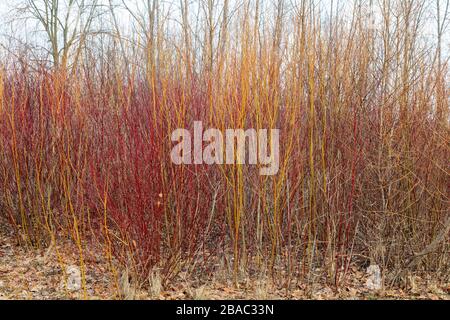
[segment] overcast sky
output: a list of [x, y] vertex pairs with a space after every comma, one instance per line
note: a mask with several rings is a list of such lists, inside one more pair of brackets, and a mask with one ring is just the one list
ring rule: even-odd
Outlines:
[[[5, 23], [15, 18], [9, 11], [25, 1], [22, 0], [0, 0], [0, 41], [5, 41], [4, 35], [14, 33], [14, 37], [19, 37], [25, 40], [36, 40], [37, 36], [37, 25], [33, 22], [26, 22], [22, 20], [12, 29]], [[434, 21], [428, 20], [430, 22], [425, 22], [424, 29], [425, 34], [430, 41], [436, 38], [436, 26]], [[124, 28], [130, 30], [131, 24], [128, 15], [119, 11], [117, 12], [121, 24]], [[446, 33], [444, 41], [444, 50], [446, 53], [450, 53], [450, 31]], [[353, 1], [343, 0], [334, 0], [334, 3], [344, 8], [343, 12], [345, 12], [345, 6], [350, 7]], [[179, 1], [172, 0], [172, 3], [170, 13], [176, 17], [179, 5]], [[143, 3], [147, 0], [127, 0], [127, 4], [131, 6], [135, 3]], [[324, 0], [323, 3], [325, 4], [324, 9], [328, 9], [331, 2], [331, 0]], [[195, 4], [199, 1], [191, 0], [192, 12], [195, 12]], [[289, 3], [296, 2], [296, 0], [286, 0], [286, 4], [289, 5]], [[165, 5], [170, 5], [171, 1], [169, 0], [164, 1]], [[108, 0], [99, 0], [107, 5]], [[272, 0], [265, 0], [266, 4], [271, 3]], [[437, 0], [427, 0], [429, 4]], [[379, 17], [375, 12], [375, 16]], [[375, 0], [374, 3], [379, 2]]]

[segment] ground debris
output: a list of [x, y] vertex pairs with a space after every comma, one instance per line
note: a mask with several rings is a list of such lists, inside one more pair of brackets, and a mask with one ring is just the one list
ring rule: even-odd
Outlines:
[[365, 284], [367, 289], [373, 291], [378, 291], [382, 289], [383, 285], [383, 284], [380, 266], [376, 265], [372, 265], [368, 267], [367, 272], [368, 277]]
[[[238, 287], [233, 286], [231, 274], [226, 274], [229, 270], [210, 274], [182, 272], [171, 281], [162, 286], [162, 280], [159, 272], [153, 274], [146, 287], [138, 287], [132, 282], [122, 280], [130, 279], [119, 272], [117, 280], [113, 277], [108, 260], [104, 258], [101, 249], [93, 247], [84, 252], [84, 287], [77, 248], [73, 243], [67, 242], [42, 250], [27, 250], [16, 245], [11, 236], [0, 233], [0, 300], [28, 299], [39, 300], [82, 299], [150, 299], [173, 300], [196, 299], [200, 300], [217, 299], [227, 300], [238, 299], [382, 299], [450, 299], [450, 287], [449, 283], [414, 275], [410, 276], [408, 284], [405, 288], [382, 288], [374, 291], [374, 288], [380, 288], [381, 270], [372, 267], [372, 271], [367, 273], [353, 266], [349, 270], [346, 280], [337, 287], [324, 278], [314, 283], [303, 283], [294, 277], [288, 291], [285, 283], [275, 283], [267, 276], [256, 279], [241, 279]], [[367, 287], [368, 277], [375, 277], [369, 280], [375, 286]], [[130, 286], [125, 292], [121, 281]], [[64, 277], [68, 285], [62, 285]]]

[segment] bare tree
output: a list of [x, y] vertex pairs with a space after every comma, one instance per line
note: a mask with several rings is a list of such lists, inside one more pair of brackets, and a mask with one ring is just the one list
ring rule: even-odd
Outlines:
[[449, 19], [450, 1], [446, 0], [444, 5], [441, 0], [436, 0], [436, 13], [437, 35], [437, 49], [436, 54], [438, 73], [437, 71], [438, 76], [436, 88], [437, 99], [437, 103], [436, 107], [437, 117], [439, 122], [444, 122], [446, 118], [446, 109], [445, 102], [443, 98], [446, 94], [440, 94], [440, 91], [444, 91], [446, 87], [445, 81], [442, 77], [443, 73], [442, 70], [443, 66], [442, 57], [442, 43], [444, 34], [447, 29], [449, 23]]
[[[68, 63], [70, 53], [74, 46], [82, 47], [90, 30], [97, 13], [98, 4], [98, 0], [87, 1], [83, 0], [67, 0], [63, 1], [57, 0], [24, 0], [24, 6], [19, 8], [19, 12], [27, 18], [36, 20], [43, 29], [45, 37], [49, 44], [48, 50], [52, 58], [52, 63], [55, 68], [66, 68]], [[80, 56], [75, 54], [75, 61]]]
[[442, 65], [442, 39], [449, 22], [449, 20], [450, 1], [446, 0], [444, 6], [442, 6], [442, 4], [441, 0], [436, 0], [436, 11], [437, 19], [436, 17], [437, 29], [437, 37], [438, 44], [437, 56], [439, 69]]
[[184, 53], [185, 57], [184, 58], [186, 62], [186, 74], [188, 80], [190, 80], [190, 78], [192, 71], [191, 67], [192, 63], [191, 56], [191, 40], [189, 22], [189, 4], [187, 0], [180, 0], [180, 4], [182, 23], [182, 28], [184, 39]]

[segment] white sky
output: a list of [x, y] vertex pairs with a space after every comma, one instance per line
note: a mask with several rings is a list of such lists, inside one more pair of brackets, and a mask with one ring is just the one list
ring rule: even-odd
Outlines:
[[[11, 14], [10, 10], [24, 1], [21, 0], [0, 0], [0, 42], [6, 41], [4, 35], [7, 34], [16, 33], [15, 36], [23, 39], [36, 40], [36, 24], [31, 22], [20, 21], [20, 23], [16, 23], [15, 30], [11, 30], [6, 22], [14, 18]], [[428, 39], [432, 40], [435, 38], [436, 30], [435, 22], [424, 20], [424, 34]], [[131, 27], [129, 16], [123, 12], [117, 11], [118, 18], [122, 26], [130, 31]], [[179, 0], [167, 0], [162, 2], [167, 6], [171, 6], [171, 13], [176, 19], [178, 12]], [[445, 36], [443, 48], [444, 52], [450, 53], [450, 29]], [[351, 7], [353, 2], [348, 0], [334, 0], [334, 4], [338, 6], [344, 7], [346, 6]], [[126, 2], [132, 6], [137, 3], [142, 5], [147, 0], [127, 0]], [[196, 11], [195, 4], [199, 4], [199, 0], [191, 0], [191, 11], [193, 15]], [[324, 10], [328, 10], [332, 0], [323, 0]], [[297, 0], [286, 0], [286, 5], [297, 2]], [[274, 0], [261, 0], [267, 4], [270, 3]], [[105, 4], [109, 3], [108, 0], [99, 0]], [[429, 4], [436, 0], [427, 0]], [[375, 4], [380, 0], [372, 0]], [[443, 6], [445, 0], [441, 0]], [[122, 1], [118, 0], [115, 0], [116, 3]]]

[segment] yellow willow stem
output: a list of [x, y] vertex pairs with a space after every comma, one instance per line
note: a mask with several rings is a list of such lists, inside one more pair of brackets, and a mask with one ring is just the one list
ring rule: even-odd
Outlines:
[[[314, 64], [315, 62], [314, 49], [310, 49], [311, 51], [308, 57], [308, 79], [310, 92], [309, 93], [309, 125], [310, 129], [309, 142], [310, 181], [310, 192], [309, 196], [310, 206], [309, 205], [310, 212], [310, 216], [309, 239], [308, 243], [309, 253], [308, 251], [310, 257], [312, 253], [311, 251], [311, 240], [315, 235], [315, 213], [316, 208], [315, 201], [315, 175], [314, 152], [314, 148], [315, 104], [315, 99]], [[309, 40], [314, 44], [314, 38]]]
[[[69, 189], [70, 169], [68, 166], [68, 163], [66, 163], [66, 171], [63, 175], [62, 179], [64, 191], [67, 201], [69, 212], [72, 219], [73, 227], [73, 231], [75, 234], [75, 241], [79, 251], [80, 267], [83, 292], [84, 299], [87, 299], [86, 274], [84, 259], [83, 250], [82, 238], [80, 232], [78, 219], [76, 215], [71, 197], [71, 193]], [[69, 148], [68, 150], [67, 162], [69, 158]]]
[[106, 241], [106, 254], [110, 269], [113, 274], [115, 289], [116, 287], [116, 292], [120, 293], [120, 289], [118, 279], [118, 273], [115, 267], [114, 268], [112, 253], [112, 244], [109, 233], [108, 220], [107, 208], [108, 204], [108, 187], [106, 186], [103, 197], [102, 201], [103, 207], [103, 225]]
[[[15, 123], [15, 114], [14, 109], [10, 114], [9, 119], [12, 132], [12, 142], [13, 160], [15, 179], [17, 190], [19, 203], [19, 207], [21, 219], [22, 234], [25, 239], [26, 244], [32, 246], [31, 236], [29, 233], [27, 217], [26, 217], [24, 204], [22, 190], [21, 175], [19, 165], [19, 156], [17, 148], [17, 141]], [[13, 109], [15, 106], [15, 95], [13, 90], [12, 99], [12, 103]]]

